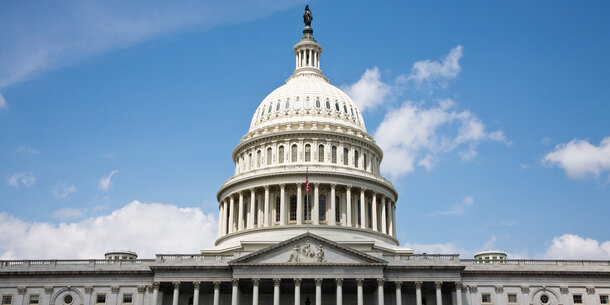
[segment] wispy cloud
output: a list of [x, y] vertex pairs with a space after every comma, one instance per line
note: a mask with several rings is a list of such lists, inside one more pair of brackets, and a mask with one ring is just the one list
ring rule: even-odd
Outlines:
[[[0, 213], [0, 251], [0, 259], [74, 258], [101, 258], [108, 249], [130, 249], [136, 251], [142, 258], [153, 258], [155, 253], [198, 253], [200, 249], [211, 246], [217, 236], [217, 221], [215, 215], [206, 215], [198, 208], [181, 208], [174, 205], [157, 203], [144, 203], [134, 201], [121, 208], [100, 216], [88, 218], [75, 222], [55, 224], [44, 222], [28, 222], [5, 213]], [[78, 211], [64, 209], [58, 216], [78, 216]]]
[[10, 176], [6, 181], [9, 186], [17, 187], [21, 186], [30, 187], [34, 185], [36, 180], [34, 173], [30, 171], [28, 171], [24, 172], [16, 173]]
[[598, 146], [592, 144], [585, 140], [575, 139], [567, 143], [557, 145], [554, 150], [545, 155], [542, 160], [544, 164], [557, 166], [563, 169], [570, 178], [575, 179], [583, 179], [589, 177], [599, 178], [602, 173], [610, 170], [610, 136], [602, 140]]
[[27, 145], [22, 145], [16, 149], [16, 152], [22, 154], [30, 155], [34, 155], [39, 153], [39, 151]]
[[188, 0], [168, 1], [153, 0], [144, 2], [116, 1], [89, 1], [71, 0], [59, 2], [36, 2], [8, 0], [0, 2], [0, 12], [4, 13], [0, 19], [0, 40], [2, 44], [0, 51], [0, 89], [31, 78], [39, 73], [77, 62], [85, 58], [132, 46], [159, 36], [190, 29], [206, 29], [219, 25], [252, 20], [266, 16], [276, 11], [299, 5], [300, 1], [277, 0], [255, 1], [240, 0], [227, 2], [217, 1], [192, 1]]
[[461, 202], [454, 204], [451, 209], [442, 211], [438, 211], [431, 214], [433, 215], [457, 215], [464, 214], [466, 208], [471, 207], [474, 205], [474, 198], [470, 195], [468, 195], [463, 198]]
[[76, 187], [73, 185], [66, 185], [62, 183], [60, 183], [54, 188], [52, 192], [55, 198], [60, 199], [66, 198], [70, 193], [73, 193], [77, 191]]
[[459, 45], [454, 48], [440, 61], [423, 60], [414, 63], [410, 75], [405, 79], [415, 81], [418, 85], [427, 82], [431, 83], [433, 82], [445, 86], [447, 81], [457, 77], [461, 69], [459, 62], [460, 59], [463, 55], [463, 50], [461, 45]]
[[107, 191], [111, 188], [113, 184], [111, 179], [113, 178], [111, 177], [119, 172], [118, 170], [112, 170], [108, 175], [99, 179], [98, 184], [98, 188], [101, 190]]
[[2, 110], [8, 108], [8, 103], [5, 99], [1, 93], [0, 96], [0, 110]]
[[63, 208], [61, 209], [53, 212], [52, 215], [53, 218], [63, 220], [82, 217], [84, 215], [82, 210], [78, 209], [70, 208]]

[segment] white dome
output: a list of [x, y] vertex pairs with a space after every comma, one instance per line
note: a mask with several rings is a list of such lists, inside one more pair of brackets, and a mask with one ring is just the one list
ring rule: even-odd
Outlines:
[[253, 116], [249, 132], [278, 124], [301, 122], [311, 122], [318, 123], [321, 128], [324, 124], [341, 125], [366, 132], [364, 121], [360, 112], [350, 97], [341, 90], [330, 84], [325, 77], [317, 73], [299, 73], [290, 77], [284, 85], [276, 89], [265, 98], [259, 106]]

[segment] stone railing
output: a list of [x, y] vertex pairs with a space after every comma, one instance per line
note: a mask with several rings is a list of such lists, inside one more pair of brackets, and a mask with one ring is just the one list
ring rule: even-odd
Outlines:
[[479, 265], [483, 266], [492, 265], [510, 265], [533, 266], [610, 266], [610, 261], [594, 260], [545, 260], [525, 259], [503, 260], [482, 260], [466, 259], [462, 259], [461, 262], [470, 265]]
[[69, 269], [82, 269], [110, 268], [115, 269], [144, 266], [149, 265], [155, 261], [151, 259], [127, 260], [84, 260], [77, 259], [73, 260], [4, 260], [0, 261], [0, 270], [10, 270], [50, 269], [62, 268]]
[[381, 257], [385, 260], [390, 261], [453, 261], [460, 262], [459, 254], [402, 254], [390, 255], [386, 254]]
[[235, 257], [232, 255], [205, 255], [197, 254], [193, 255], [189, 254], [157, 254], [155, 261], [157, 263], [184, 263], [209, 262], [226, 262], [231, 260]]

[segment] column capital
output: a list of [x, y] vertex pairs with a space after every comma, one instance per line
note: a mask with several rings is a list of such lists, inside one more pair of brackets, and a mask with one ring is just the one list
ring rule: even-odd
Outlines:
[[343, 278], [336, 278], [335, 281], [337, 286], [342, 286], [343, 280]]
[[180, 287], [181, 282], [177, 281], [173, 281], [175, 282], [172, 282], [174, 289], [179, 289]]
[[111, 292], [114, 293], [118, 293], [120, 288], [119, 287], [118, 285], [114, 285], [109, 288], [111, 288]]
[[378, 278], [376, 279], [378, 286], [383, 286], [384, 282], [384, 279], [382, 278]]
[[44, 289], [46, 294], [51, 294], [53, 290], [53, 287], [51, 286], [45, 286]]
[[415, 284], [416, 289], [421, 289], [423, 282], [421, 281], [416, 281]]
[[330, 183], [331, 189], [335, 189], [337, 185], [336, 183], [332, 183], [331, 185]]
[[321, 286], [323, 279], [321, 278], [315, 278], [315, 285], [317, 286]]
[[301, 188], [302, 183], [300, 182], [296, 182], [298, 183], [294, 183], [296, 184], [297, 188]]
[[232, 286], [237, 286], [239, 283], [239, 279], [235, 278], [232, 278], [231, 283], [232, 281]]
[[18, 286], [20, 287], [17, 287], [18, 294], [20, 295], [24, 295], [26, 291], [26, 287], [22, 286]]
[[301, 278], [294, 278], [294, 282], [296, 286], [300, 285], [302, 280]]
[[313, 183], [315, 187], [319, 187], [320, 183], [319, 182], [315, 182]]
[[368, 190], [364, 187], [360, 187], [361, 192], [364, 193]]
[[529, 293], [529, 286], [524, 286], [526, 285], [522, 286], [521, 285], [521, 289], [520, 287], [522, 293]]
[[158, 290], [160, 285], [160, 282], [156, 281], [152, 283], [152, 286], [153, 290]]
[[219, 281], [214, 281], [213, 283], [214, 289], [219, 289], [221, 282]]
[[280, 186], [283, 190], [284, 189], [286, 185], [285, 183], [281, 183]]
[[254, 286], [259, 286], [260, 280], [259, 278], [252, 278], [253, 287]]
[[395, 283], [396, 289], [400, 289], [402, 285], [402, 281], [395, 281]]
[[595, 294], [595, 287], [593, 286], [587, 286], [586, 289], [587, 294], [591, 295]]
[[460, 290], [464, 287], [463, 286], [462, 282], [455, 282], [455, 288]]
[[569, 292], [569, 288], [566, 286], [560, 286], [560, 293], [563, 294], [568, 294]]
[[146, 286], [148, 290], [149, 293], [153, 293], [153, 286], [151, 285], [147, 285], [149, 286]]
[[200, 287], [200, 283], [201, 285], [200, 281], [193, 281], [193, 286], [195, 289], [199, 289]]
[[265, 191], [267, 191], [271, 188], [270, 187], [269, 185], [265, 185], [264, 187]]
[[495, 292], [498, 294], [502, 294], [504, 291], [503, 286], [499, 285], [494, 287], [495, 288]]
[[[88, 286], [84, 286], [84, 290], [86, 294], [91, 294], [93, 290], [93, 287], [89, 285]], [[138, 292], [144, 292], [144, 291], [140, 291], [140, 288], [143, 287], [144, 289], [145, 290], [146, 286], [138, 286]]]
[[250, 192], [255, 192], [255, 187], [252, 187], [248, 189]]
[[351, 190], [352, 186], [351, 185], [347, 185], [345, 186], [346, 190], [349, 190], [347, 191]]
[[[472, 286], [468, 286], [468, 289], [470, 293], [476, 293], [478, 291], [478, 287], [475, 285], [470, 285]], [[523, 293], [523, 286], [521, 289]], [[529, 288], [527, 288], [528, 293], [529, 292]]]
[[443, 282], [441, 281], [435, 281], [435, 285], [436, 289], [441, 289], [442, 287]]
[[273, 280], [274, 286], [279, 286], [281, 281], [281, 279], [279, 278], [274, 278]]
[[364, 279], [362, 278], [357, 278], [356, 281], [358, 286], [362, 286], [363, 284]]

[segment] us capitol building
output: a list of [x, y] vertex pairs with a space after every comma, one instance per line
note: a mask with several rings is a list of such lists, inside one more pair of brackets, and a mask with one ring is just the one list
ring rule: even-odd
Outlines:
[[[410, 249], [400, 247], [396, 235], [395, 211], [398, 195], [391, 182], [379, 174], [383, 152], [366, 129], [362, 115], [350, 97], [329, 82], [320, 69], [321, 46], [313, 37], [311, 12], [306, 8], [304, 16], [305, 26], [301, 40], [293, 47], [296, 68], [284, 85], [271, 92], [260, 104], [253, 115], [249, 129], [232, 153], [235, 169], [234, 175], [221, 186], [217, 194], [219, 205], [219, 236], [213, 247], [196, 254], [157, 254], [155, 259], [137, 259], [136, 253], [107, 253], [105, 259], [76, 260], [20, 260], [0, 261], [0, 293], [3, 305], [284, 305], [290, 304], [341, 305], [384, 305], [606, 305], [610, 291], [610, 262], [573, 260], [510, 260], [502, 253], [483, 253], [472, 259], [461, 259], [457, 254], [416, 254]], [[306, 184], [306, 171], [310, 181]]]

